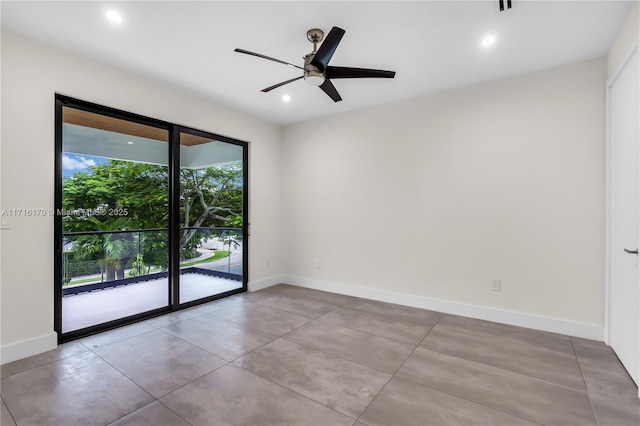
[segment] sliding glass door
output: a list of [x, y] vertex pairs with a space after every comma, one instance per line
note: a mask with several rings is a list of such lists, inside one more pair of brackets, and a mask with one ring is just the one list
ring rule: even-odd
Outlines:
[[179, 178], [180, 198], [179, 215], [180, 283], [179, 302], [185, 303], [238, 290], [244, 286], [244, 239], [245, 184], [244, 149], [241, 145], [207, 133], [182, 129], [179, 133], [180, 151], [180, 167]]
[[68, 333], [169, 306], [168, 268], [169, 264], [168, 237], [169, 218], [168, 213], [168, 129], [156, 127], [68, 106], [62, 106], [62, 159], [61, 204], [57, 213], [62, 223], [61, 290], [62, 317], [61, 332]]
[[247, 277], [246, 224], [247, 143], [149, 118], [111, 109], [61, 96], [56, 96], [56, 232], [55, 265], [56, 286], [55, 329], [63, 341], [246, 290]]

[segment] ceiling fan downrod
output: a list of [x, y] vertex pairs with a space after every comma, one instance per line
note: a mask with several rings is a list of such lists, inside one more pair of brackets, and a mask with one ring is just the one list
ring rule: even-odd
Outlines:
[[317, 51], [317, 44], [323, 40], [324, 38], [324, 32], [320, 29], [315, 28], [307, 31], [307, 38], [314, 46], [313, 51], [314, 55]]

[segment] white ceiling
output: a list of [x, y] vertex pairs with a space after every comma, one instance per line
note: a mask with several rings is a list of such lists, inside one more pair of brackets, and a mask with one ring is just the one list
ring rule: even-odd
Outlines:
[[[513, 9], [498, 12], [498, 0], [485, 1], [374, 1], [220, 2], [216, 1], [130, 2], [21, 2], [1, 1], [2, 26], [94, 59], [193, 93], [258, 117], [280, 124], [286, 124], [534, 71], [605, 56], [635, 1], [531, 1], [513, 0]], [[319, 89], [298, 81], [265, 94], [260, 89], [300, 75], [298, 69], [232, 51], [237, 47], [303, 65], [302, 56], [311, 51], [313, 46], [306, 40], [306, 30], [316, 27], [328, 32], [332, 26], [339, 26], [347, 31], [331, 61], [331, 65], [386, 69], [398, 72], [395, 79], [358, 79], [333, 81], [344, 100], [336, 104]], [[114, 25], [105, 18], [106, 11], [117, 10], [125, 18], [122, 24]], [[486, 34], [494, 34], [498, 40], [490, 49], [480, 48], [480, 41]], [[292, 101], [285, 104], [280, 98], [285, 94], [291, 95]]]

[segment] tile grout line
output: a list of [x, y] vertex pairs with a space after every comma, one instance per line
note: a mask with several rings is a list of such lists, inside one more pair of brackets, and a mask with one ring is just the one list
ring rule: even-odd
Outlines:
[[[305, 326], [309, 325], [336, 310], [329, 312], [302, 325], [291, 331], [286, 333], [274, 340], [280, 339], [284, 339], [288, 342], [296, 344], [308, 349], [317, 351], [327, 355], [334, 356], [342, 360], [354, 363], [381, 373], [386, 374], [390, 374], [385, 372], [384, 372], [352, 360], [350, 360], [339, 355], [329, 353], [317, 348], [312, 347], [305, 344], [287, 339], [286, 337], [295, 331]], [[385, 337], [375, 335], [370, 333], [362, 332], [371, 336], [384, 338]], [[359, 329], [354, 331], [360, 331]]]
[[[282, 310], [248, 300], [240, 300], [238, 304], [247, 303], [254, 303], [260, 306], [280, 311], [289, 314], [298, 316], [310, 320], [305, 323], [286, 333], [280, 336], [276, 336], [272, 334], [265, 333], [250, 326], [236, 321], [219, 316], [214, 313], [204, 313], [207, 315], [220, 319], [231, 322], [239, 326], [247, 327], [256, 332], [272, 338], [273, 339], [237, 357], [230, 361], [211, 351], [186, 340], [179, 336], [175, 335], [167, 330], [161, 329], [160, 330], [168, 334], [178, 338], [221, 359], [227, 362], [227, 364], [233, 364], [236, 360], [262, 348], [267, 345], [304, 326], [316, 320], [308, 317]], [[167, 328], [167, 326], [162, 328]]]
[[187, 386], [192, 384], [196, 381], [201, 379], [206, 376], [222, 368], [231, 364], [232, 363], [228, 362], [220, 366], [207, 373], [206, 373], [195, 379], [175, 389], [160, 397], [154, 400], [161, 404], [187, 423], [193, 425], [188, 420], [184, 418], [178, 413], [173, 410], [161, 401], [161, 399], [166, 397], [171, 394]]
[[[209, 351], [168, 332], [164, 330], [160, 329], [155, 329], [157, 330], [152, 330], [147, 333], [143, 333], [135, 336], [131, 336], [131, 338], [138, 337], [151, 332], [155, 331], [159, 331], [170, 336], [182, 341], [187, 344], [210, 354], [226, 362], [226, 363], [200, 376], [193, 380], [188, 383], [189, 384], [220, 368], [225, 365], [229, 364], [230, 362], [216, 354]], [[153, 398], [157, 400], [169, 394], [168, 393], [164, 395], [159, 398], [157, 398], [152, 395], [145, 389], [126, 374], [99, 354], [95, 352], [95, 350], [90, 348], [89, 350], [93, 352], [97, 356], [115, 369], [122, 374], [128, 379], [147, 393]], [[97, 347], [94, 349], [99, 349], [108, 346], [112, 344], [119, 343], [125, 340], [128, 340], [129, 338], [114, 342], [113, 342], [108, 345]], [[170, 393], [174, 391], [168, 392]]]
[[154, 399], [154, 400], [143, 406], [131, 412], [127, 413], [120, 417], [104, 425], [105, 426], [109, 426], [122, 419], [147, 407], [156, 402], [160, 403], [162, 405], [188, 424], [193, 425], [177, 413], [169, 408], [158, 399]]
[[[502, 410], [498, 408], [487, 405], [485, 403], [478, 401], [437, 388], [430, 385], [418, 382], [410, 378], [400, 377], [400, 378], [431, 389], [443, 393], [487, 407], [500, 412], [538, 424], [542, 424], [535, 421]], [[547, 381], [542, 379], [507, 370], [503, 370], [509, 373], [526, 377], [530, 379], [543, 382], [573, 391], [578, 392], [583, 392], [589, 396], [588, 391], [578, 389], [565, 385]], [[501, 370], [499, 367], [495, 367], [485, 364], [457, 357], [456, 355], [444, 354], [445, 355], [465, 361], [480, 365], [486, 367], [492, 367]], [[421, 349], [432, 352], [442, 354], [443, 353], [423, 347]]]
[[566, 384], [553, 381], [543, 378], [534, 376], [518, 371], [513, 370], [490, 364], [477, 360], [470, 359], [432, 348], [423, 347], [423, 349], [431, 351], [440, 354], [452, 357], [458, 358], [458, 359], [493, 368], [504, 371], [510, 373], [516, 374], [527, 377], [533, 379], [539, 380], [551, 384], [561, 386], [578, 391], [582, 391], [587, 392], [587, 388], [582, 389], [576, 388]]
[[[265, 344], [241, 356], [240, 356], [230, 363], [236, 367], [256, 375], [260, 377], [297, 394], [315, 403], [319, 404], [340, 414], [348, 417], [354, 419], [354, 423], [358, 421], [359, 418], [371, 404], [390, 380], [393, 378], [395, 373], [391, 374], [383, 372], [369, 366], [364, 365], [352, 360], [344, 358], [344, 357], [326, 352], [316, 348], [308, 346], [304, 344], [286, 339], [285, 337], [298, 329], [310, 324], [339, 309], [343, 308], [343, 306], [338, 306], [334, 309], [318, 317], [313, 319]], [[272, 343], [278, 339], [282, 339], [286, 341], [303, 347], [307, 349], [340, 359], [344, 361], [358, 365], [381, 373], [390, 375], [389, 379], [381, 389], [371, 400], [358, 417], [354, 418], [349, 415], [340, 412], [308, 397], [296, 391], [278, 383], [274, 382], [270, 379], [250, 370], [248, 370], [236, 364], [235, 361], [260, 349], [267, 345]], [[386, 339], [388, 338], [370, 333], [364, 332], [360, 330], [354, 330], [376, 337]], [[396, 371], [399, 369], [413, 352], [413, 350], [407, 357]], [[272, 309], [276, 309], [268, 306], [266, 306]], [[394, 341], [393, 339], [387, 339], [389, 340]], [[432, 330], [430, 329], [427, 334]]]
[[[377, 312], [372, 312], [368, 310], [363, 309], [359, 309], [355, 307], [346, 306], [352, 302], [350, 302], [345, 305], [341, 306], [345, 309], [347, 309], [365, 313], [383, 316], [398, 320], [399, 320], [421, 324], [420, 322], [406, 319], [396, 315], [384, 314]], [[441, 317], [446, 314], [442, 312], [431, 310], [402, 305], [397, 305], [404, 307], [424, 311], [432, 312], [441, 315]], [[385, 303], [395, 305], [395, 304], [373, 300], [370, 300], [376, 302]], [[364, 300], [368, 300], [370, 299], [362, 299]], [[438, 318], [438, 323], [440, 320]]]
[[[538, 381], [546, 383], [554, 386], [558, 386], [568, 390], [579, 392], [588, 393], [587, 389], [579, 389], [563, 384], [550, 381], [537, 377], [532, 376], [522, 373], [504, 369], [503, 368], [494, 366], [477, 361], [471, 360], [447, 353], [438, 351], [434, 349], [430, 348], [420, 347], [424, 350], [458, 359], [463, 361], [468, 362], [482, 366], [491, 368], [499, 370], [507, 373], [525, 377], [529, 379]], [[407, 380], [420, 384], [419, 382], [415, 382], [409, 378]]]
[[263, 379], [290, 392], [291, 392], [307, 400], [324, 407], [340, 415], [345, 416], [357, 422], [357, 418], [355, 418], [350, 415], [341, 412], [320, 402], [313, 399], [293, 389], [288, 388], [288, 387], [278, 383], [260, 374], [250, 370], [243, 368], [243, 367], [233, 363], [230, 363], [233, 367], [241, 369], [241, 370], [254, 375]]
[[585, 384], [585, 388], [589, 402], [590, 407], [595, 420], [597, 425], [600, 425], [600, 421], [596, 412], [591, 396], [591, 392], [589, 392], [589, 388], [587, 387], [586, 380], [584, 377], [584, 373], [581, 365], [578, 359], [577, 352], [576, 354], [574, 343], [573, 345], [573, 340], [570, 339], [572, 348], [573, 349], [577, 364], [580, 371], [581, 376]]
[[[312, 323], [337, 310], [343, 307], [338, 308], [310, 321], [291, 331], [286, 333], [274, 340], [274, 341], [281, 338], [291, 343], [297, 344], [306, 348], [324, 353], [325, 354], [336, 357], [345, 361], [351, 362], [384, 374], [389, 374], [393, 377], [394, 374], [388, 373], [346, 358], [335, 354], [329, 353], [317, 348], [309, 346], [303, 343], [290, 340], [285, 338], [296, 330]], [[371, 336], [388, 340], [392, 342], [399, 343], [410, 346], [415, 344], [397, 341], [393, 339], [357, 329], [353, 329], [345, 326], [344, 328], [363, 333]], [[420, 341], [409, 355], [405, 359], [401, 364], [396, 371], [398, 370], [426, 337], [426, 336]], [[430, 326], [426, 324], [418, 324], [430, 327], [429, 331], [427, 332], [427, 336], [435, 326], [441, 320], [443, 313], [434, 326]], [[371, 312], [355, 310], [359, 312], [369, 313]], [[270, 342], [266, 344], [272, 343]]]
[[[336, 308], [316, 318], [311, 318], [301, 315], [280, 309], [265, 305], [255, 301], [246, 301], [249, 303], [254, 303], [260, 306], [265, 307], [289, 314], [297, 315], [298, 316], [309, 319], [307, 322], [268, 342], [238, 357], [226, 365], [231, 365], [242, 370], [255, 375], [263, 379], [310, 401], [320, 405], [339, 414], [354, 420], [354, 424], [358, 419], [354, 418], [349, 415], [340, 412], [319, 402], [312, 399], [311, 398], [285, 386], [275, 382], [270, 379], [236, 364], [234, 362], [274, 342], [279, 339], [302, 346], [308, 349], [312, 350], [344, 360], [359, 365], [363, 365], [319, 350], [315, 348], [311, 348], [283, 338], [298, 329], [312, 323], [320, 318], [321, 318], [342, 307], [341, 305], [326, 304], [336, 306]], [[379, 371], [370, 367], [364, 366], [362, 367], [370, 368], [375, 371]]]
[[[299, 297], [283, 294], [285, 295], [279, 295], [277, 290], [275, 296], [283, 297], [289, 299], [293, 299], [292, 301], [296, 302], [296, 299], [307, 300], [325, 305], [334, 306], [335, 308], [328, 312], [324, 314], [320, 315], [320, 317], [325, 315], [338, 309], [346, 305], [338, 305], [331, 303], [327, 303], [323, 302], [315, 301], [311, 299], [306, 299], [303, 297]], [[285, 310], [278, 307], [269, 306], [262, 303], [258, 300], [247, 300], [247, 302], [257, 304], [261, 306], [273, 309], [290, 314], [296, 315], [307, 318], [311, 320], [315, 320], [316, 318], [306, 316], [298, 313]], [[265, 289], [255, 292], [250, 293], [252, 294], [256, 294]]]
[[[235, 324], [249, 328], [254, 331], [265, 335], [273, 338], [273, 339], [237, 357], [230, 361], [211, 351], [185, 339], [168, 331], [163, 329], [158, 329], [167, 334], [185, 342], [186, 343], [202, 350], [221, 359], [227, 363], [226, 365], [232, 364], [237, 360], [251, 353], [260, 349], [269, 344], [282, 337], [282, 336], [279, 337], [262, 332], [244, 324], [218, 316], [213, 313], [205, 313], [208, 315], [231, 322]], [[222, 367], [222, 366], [215, 369], [210, 372], [205, 374], [209, 374], [214, 371]], [[301, 327], [309, 323], [308, 322], [296, 328], [296, 329]], [[203, 375], [194, 381], [205, 376]]]
[[579, 361], [578, 356], [575, 350], [574, 343], [573, 345], [573, 340], [570, 339], [570, 341], [574, 356], [576, 363], [578, 366], [582, 380], [583, 383], [588, 394], [588, 389], [587, 385], [582, 368]]
[[[279, 308], [267, 305], [264, 304], [257, 301], [253, 301], [249, 303], [254, 303], [263, 307], [265, 307], [280, 311], [289, 314], [296, 315], [312, 320], [314, 320], [318, 318], [311, 317], [297, 313], [289, 311]], [[333, 311], [337, 309], [338, 309], [337, 305], [325, 304], [327, 305], [336, 306], [336, 308], [326, 313], [334, 312]], [[325, 314], [320, 315], [324, 317]]]
[[404, 360], [394, 372], [387, 381], [377, 394], [372, 398], [370, 402], [367, 406], [358, 417], [357, 421], [360, 421], [360, 418], [367, 410], [384, 390], [392, 379], [396, 376], [397, 372], [401, 369], [409, 358], [413, 355], [416, 350], [427, 337], [439, 322], [443, 315], [441, 315], [434, 325], [430, 328], [425, 336], [414, 348], [411, 352]]
[[128, 415], [133, 413], [146, 406], [152, 403], [157, 399], [146, 390], [120, 370], [93, 350], [92, 348], [88, 348], [93, 354], [112, 368], [119, 373], [134, 385], [148, 395], [152, 399], [149, 403], [135, 409], [126, 413], [122, 416], [113, 420], [106, 424], [106, 426]]
[[148, 324], [144, 325], [151, 327], [153, 329], [144, 331], [140, 333], [124, 337], [120, 339], [109, 342], [103, 345], [90, 347], [85, 343], [81, 340], [101, 335], [99, 334], [108, 333], [114, 331], [119, 331], [126, 327], [133, 326], [140, 324], [143, 322], [138, 322], [121, 328], [117, 328], [98, 333], [76, 340], [92, 351], [96, 349], [104, 347], [140, 336], [159, 330], [159, 328], [153, 326]]
[[[567, 352], [562, 351], [545, 347], [538, 346], [531, 344], [518, 343], [510, 341], [504, 341], [506, 343], [527, 348], [538, 348], [550, 352], [570, 356]], [[378, 315], [404, 321], [418, 323], [416, 324], [426, 325], [419, 322], [405, 319], [397, 316], [378, 313], [347, 306], [346, 305], [342, 308], [370, 314]], [[488, 338], [495, 339], [498, 337], [492, 336], [488, 336], [473, 332], [473, 330], [468, 330], [462, 331], [458, 329], [449, 327], [445, 325], [440, 325], [441, 328], [445, 330], [482, 338]], [[550, 333], [565, 337], [569, 340], [569, 344], [572, 344], [571, 340], [571, 336], [561, 335], [562, 334], [548, 332], [516, 326], [468, 317], [468, 319], [502, 325], [543, 333]], [[423, 310], [440, 314], [440, 317], [436, 323], [430, 327], [435, 328], [446, 315], [455, 316], [454, 315], [432, 310], [409, 307], [414, 309]]]
[[76, 354], [63, 357], [32, 367], [10, 374], [1, 378], [1, 380], [3, 380], [16, 375], [19, 374], [36, 369], [37, 368], [43, 367], [54, 363], [74, 356], [80, 355], [85, 352], [91, 351], [91, 349], [87, 347], [87, 350]]
[[[182, 341], [197, 348], [206, 352], [224, 361], [228, 364], [233, 362], [236, 358], [234, 360], [230, 361], [220, 355], [215, 353], [208, 349], [198, 345], [168, 331], [160, 329], [161, 331]], [[260, 346], [261, 347], [272, 342], [273, 340]], [[274, 336], [266, 335], [270, 337]], [[251, 329], [254, 331], [256, 330]], [[248, 352], [249, 353], [253, 351]], [[261, 333], [264, 334], [266, 333]], [[240, 355], [243, 356], [245, 355]]]
[[[568, 356], [572, 356], [569, 353], [557, 350], [539, 346], [532, 344], [515, 343], [515, 342], [505, 340], [504, 343], [527, 348], [535, 348], [544, 350], [550, 352]], [[499, 337], [493, 336], [489, 336], [472, 332], [467, 330], [463, 331], [445, 326], [441, 325], [441, 329], [457, 333], [488, 339], [500, 339]], [[566, 336], [570, 342], [570, 336]], [[442, 316], [447, 315], [446, 313]], [[500, 324], [499, 322], [495, 324]]]
[[[185, 421], [185, 423], [194, 426], [193, 423], [190, 422], [186, 419], [185, 419], [179, 414], [173, 410], [161, 401], [159, 400], [161, 399], [157, 399], [156, 401], [163, 406], [175, 414], [181, 419]], [[222, 368], [221, 366], [220, 368]], [[169, 395], [168, 393], [167, 395]]]
[[152, 395], [145, 389], [128, 376], [114, 365], [100, 355], [100, 354], [93, 352], [96, 356], [106, 363], [115, 370], [121, 374], [128, 380], [146, 393], [153, 399], [157, 399]]
[[[317, 351], [327, 355], [333, 356], [342, 360], [350, 362], [370, 369], [383, 374], [391, 374], [386, 372], [385, 372], [349, 359], [345, 358], [342, 356], [330, 353], [314, 347], [309, 346], [303, 343], [297, 342], [292, 340], [286, 339], [286, 335], [280, 337], [290, 343], [296, 344], [304, 347], [304, 348]], [[381, 337], [377, 336], [373, 335], [375, 337]]]
[[11, 411], [6, 403], [3, 398], [0, 397], [0, 398], [2, 401], [2, 403], [8, 412], [14, 424], [17, 425], [17, 421], [15, 420], [14, 416], [11, 412]]
[[[329, 323], [325, 325], [339, 327], [366, 334], [373, 337], [383, 338], [396, 343], [399, 343], [411, 346], [417, 343], [408, 343], [404, 341], [397, 340], [390, 337], [384, 336], [371, 332], [350, 327], [346, 325], [334, 324]], [[432, 326], [424, 325], [430, 327], [429, 332], [430, 332]], [[320, 324], [323, 325], [325, 324]]]
[[[356, 331], [391, 340], [396, 342], [405, 344], [412, 345], [416, 344], [412, 342], [410, 343], [390, 337], [363, 330], [356, 328], [350, 327], [349, 325], [339, 324], [330, 324], [337, 326], [347, 328]], [[364, 313], [368, 314], [381, 316], [397, 320], [401, 319], [380, 314], [376, 314], [364, 311], [355, 310], [350, 308], [340, 308], [343, 309], [348, 309], [360, 313]], [[413, 323], [420, 326], [429, 328], [428, 334], [435, 325], [425, 324], [413, 321], [403, 320], [402, 321]], [[332, 311], [318, 318], [318, 320], [335, 311]], [[422, 338], [417, 344], [420, 344], [424, 338]]]
[[[91, 350], [88, 346], [83, 343], [78, 339], [73, 341], [66, 342], [62, 344], [51, 350], [52, 351], [58, 350], [61, 346], [66, 345], [79, 344], [85, 348], [85, 350], [80, 352], [54, 359], [50, 361], [22, 370], [16, 372], [0, 378], [5, 379], [15, 375], [54, 363], [71, 357], [76, 356]], [[51, 351], [48, 351], [43, 353], [34, 355], [33, 356], [21, 359], [5, 364], [4, 365], [12, 364], [14, 362], [18, 362], [23, 361], [27, 359], [41, 355]]]
[[[340, 309], [344, 309], [357, 312], [362, 313], [378, 316], [380, 316], [396, 320], [417, 324], [422, 325], [426, 325], [420, 321], [414, 320], [410, 320], [405, 318], [401, 318], [396, 316], [380, 313], [361, 310], [351, 307], [344, 306]], [[428, 310], [424, 310], [436, 314], [440, 314], [440, 318], [436, 322], [436, 323], [440, 321], [440, 319], [444, 314], [438, 311]], [[419, 307], [414, 309], [420, 309]]]
[[154, 400], [143, 406], [138, 408], [135, 410], [125, 414], [113, 420], [108, 422], [109, 423], [104, 424], [104, 426], [108, 426], [111, 425], [116, 422], [133, 413], [137, 412], [137, 411], [146, 407], [156, 401], [157, 401], [155, 398]]
[[[203, 350], [225, 361], [226, 363], [177, 388], [158, 398], [149, 393], [148, 391], [118, 368], [93, 350], [94, 349], [89, 348], [94, 354], [125, 377], [135, 385], [149, 395], [153, 400], [143, 406], [131, 411], [116, 419], [104, 425], [107, 426], [121, 419], [146, 407], [156, 401], [160, 403], [168, 409], [176, 414], [176, 415], [190, 424], [189, 422], [177, 413], [162, 403], [160, 399], [176, 391], [229, 364], [229, 362], [221, 357], [195, 345], [169, 333], [160, 329], [150, 331], [159, 331], [182, 340], [186, 343]], [[113, 343], [121, 342], [129, 339], [127, 338]], [[131, 336], [131, 338], [141, 336], [137, 335], [135, 336]], [[95, 348], [98, 349], [108, 345]], [[142, 333], [143, 335], [148, 333]]]
[[304, 326], [316, 320], [304, 316], [280, 310], [270, 307], [263, 305], [258, 305], [261, 307], [276, 310], [280, 312], [286, 313], [290, 315], [295, 315], [308, 321], [290, 330], [283, 334], [283, 335], [279, 336], [261, 331], [255, 328], [248, 324], [240, 322], [236, 320], [225, 318], [227, 317], [216, 315], [214, 312], [209, 314], [217, 317], [251, 329], [257, 332], [270, 336], [274, 336], [276, 339], [281, 337], [286, 334], [287, 334], [296, 330], [299, 328]]
[[[500, 409], [486, 405], [483, 403], [458, 395], [421, 383], [415, 381], [408, 378], [400, 378], [407, 380], [411, 382], [445, 394], [483, 406], [499, 412], [537, 424], [542, 425], [542, 424], [532, 420], [510, 413], [504, 411]], [[428, 349], [421, 346], [427, 338], [431, 332], [438, 324], [446, 314], [443, 313], [436, 323], [422, 341], [418, 345], [414, 350], [411, 355], [419, 348], [429, 351], [432, 349]], [[459, 357], [453, 355], [445, 354], [446, 355], [461, 359], [467, 361], [469, 361]], [[470, 361], [480, 365], [487, 365], [474, 361]], [[392, 376], [395, 377], [400, 368]], [[406, 363], [406, 359], [403, 365]]]

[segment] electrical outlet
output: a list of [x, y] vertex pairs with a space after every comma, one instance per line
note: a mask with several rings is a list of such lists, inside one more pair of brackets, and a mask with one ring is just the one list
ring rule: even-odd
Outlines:
[[501, 284], [501, 280], [493, 280], [492, 282], [491, 280], [492, 287], [492, 291], [501, 291], [502, 287]]
[[270, 260], [267, 258], [265, 262], [265, 267], [270, 267]]
[[315, 266], [316, 268], [320, 268], [320, 259], [315, 259]]

